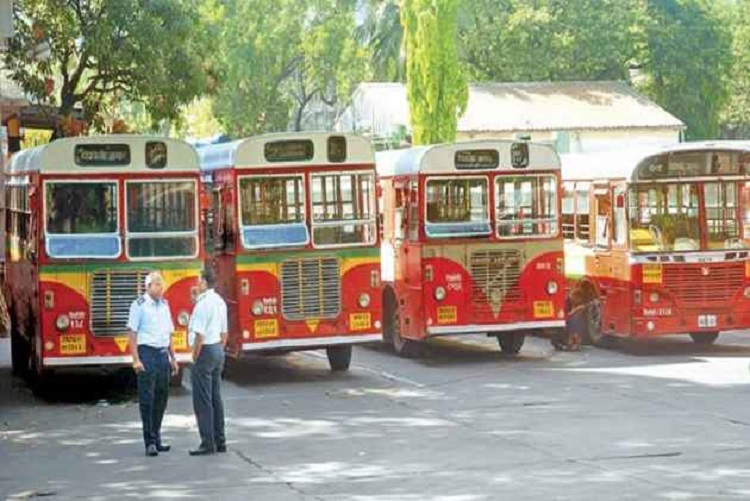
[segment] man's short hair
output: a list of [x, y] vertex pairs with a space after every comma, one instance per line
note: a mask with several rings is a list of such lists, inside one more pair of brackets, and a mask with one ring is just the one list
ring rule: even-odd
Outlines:
[[215, 288], [216, 279], [215, 275], [211, 269], [203, 269], [200, 274], [200, 278], [206, 282], [209, 288]]
[[145, 281], [145, 288], [148, 289], [151, 284], [155, 281], [159, 280], [163, 280], [163, 278], [159, 272], [157, 271], [153, 271], [146, 276]]

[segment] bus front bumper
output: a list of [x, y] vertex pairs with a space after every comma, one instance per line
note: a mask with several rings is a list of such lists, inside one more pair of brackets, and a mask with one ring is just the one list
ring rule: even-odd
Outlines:
[[432, 337], [465, 334], [489, 334], [515, 331], [519, 332], [528, 331], [537, 331], [549, 329], [559, 329], [565, 327], [565, 320], [550, 320], [546, 321], [516, 322], [508, 324], [481, 324], [459, 325], [431, 326], [427, 328], [427, 336]]

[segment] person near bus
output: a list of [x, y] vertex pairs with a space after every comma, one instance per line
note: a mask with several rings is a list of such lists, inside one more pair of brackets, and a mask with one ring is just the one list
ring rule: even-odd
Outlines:
[[170, 446], [162, 442], [161, 435], [162, 420], [167, 407], [170, 379], [170, 374], [176, 374], [179, 368], [171, 342], [174, 326], [169, 305], [163, 296], [164, 280], [158, 272], [152, 272], [145, 279], [146, 293], [134, 301], [131, 306], [127, 325], [130, 332], [130, 344], [133, 361], [133, 368], [137, 375], [138, 397], [143, 430], [143, 435], [147, 456], [151, 457], [170, 450]]
[[201, 441], [198, 448], [189, 451], [190, 455], [195, 456], [226, 452], [226, 444], [224, 411], [221, 393], [221, 377], [225, 360], [225, 347], [228, 329], [227, 307], [225, 302], [215, 290], [215, 274], [207, 269], [201, 272], [199, 283], [200, 294], [196, 301], [189, 325], [189, 341], [192, 348], [193, 362], [191, 377], [193, 404]]

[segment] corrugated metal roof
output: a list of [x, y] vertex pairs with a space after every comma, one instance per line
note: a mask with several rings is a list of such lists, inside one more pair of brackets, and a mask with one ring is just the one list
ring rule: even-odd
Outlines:
[[[685, 124], [652, 101], [640, 94], [623, 81], [595, 81], [591, 82], [549, 82], [472, 84], [469, 88], [469, 99], [466, 112], [459, 120], [458, 127], [459, 132], [517, 132], [607, 129], [644, 129], [655, 128], [681, 130], [685, 128]], [[352, 104], [339, 119], [340, 125], [345, 131], [351, 122], [374, 131], [385, 130], [383, 126], [404, 125], [409, 124], [409, 112], [404, 84], [392, 83], [362, 83], [355, 92]]]

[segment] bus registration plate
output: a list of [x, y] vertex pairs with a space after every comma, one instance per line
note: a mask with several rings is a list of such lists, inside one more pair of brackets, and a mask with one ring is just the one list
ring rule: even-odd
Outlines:
[[453, 324], [457, 323], [457, 308], [454, 306], [445, 306], [443, 307], [438, 307], [437, 312], [437, 320], [438, 324]]
[[534, 313], [534, 318], [550, 318], [554, 316], [554, 312], [553, 303], [550, 301], [535, 301], [533, 305]]
[[349, 315], [349, 321], [350, 329], [354, 331], [366, 330], [371, 328], [371, 313], [355, 313]]
[[262, 320], [255, 320], [254, 324], [255, 338], [263, 338], [278, 337], [278, 323], [276, 319], [264, 319]]
[[698, 320], [698, 324], [699, 328], [713, 328], [717, 327], [717, 319], [716, 315], [699, 315]]
[[86, 338], [85, 334], [71, 334], [69, 335], [64, 335], [60, 337], [60, 353], [63, 355], [77, 355], [86, 354]]
[[183, 351], [188, 348], [187, 335], [187, 331], [177, 331], [172, 334], [172, 346], [174, 350]]

